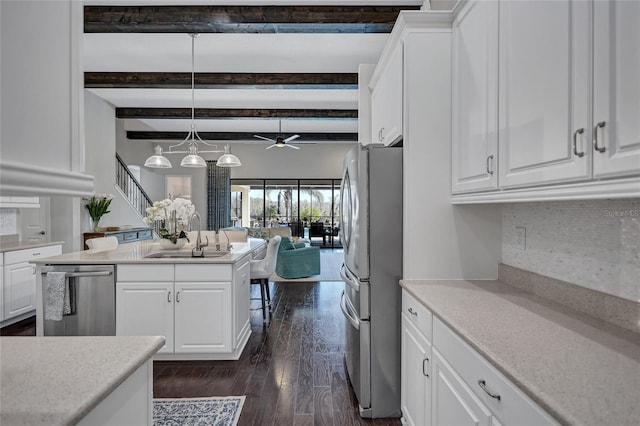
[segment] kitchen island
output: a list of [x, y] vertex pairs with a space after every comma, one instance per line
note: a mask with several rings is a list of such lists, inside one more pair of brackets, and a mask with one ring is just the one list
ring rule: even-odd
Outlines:
[[162, 337], [117, 337], [113, 336], [79, 337], [0, 337], [0, 401], [0, 424], [18, 426], [89, 424], [152, 424], [152, 357], [163, 344]]
[[[230, 252], [225, 254], [216, 251], [213, 245], [205, 247], [205, 257], [191, 257], [192, 243], [179, 250], [163, 250], [157, 240], [144, 241], [122, 245], [115, 249], [101, 251], [93, 250], [71, 253], [38, 260], [38, 266], [40, 270], [46, 265], [115, 265], [115, 328], [117, 336], [160, 335], [166, 337], [165, 345], [159, 351], [155, 359], [179, 360], [198, 359], [238, 359], [250, 335], [249, 313], [250, 281], [250, 260], [266, 249], [266, 241], [259, 239], [250, 239], [243, 243], [234, 242]], [[42, 277], [39, 273], [36, 333], [40, 336], [44, 334]], [[160, 257], [168, 254], [175, 257]]]

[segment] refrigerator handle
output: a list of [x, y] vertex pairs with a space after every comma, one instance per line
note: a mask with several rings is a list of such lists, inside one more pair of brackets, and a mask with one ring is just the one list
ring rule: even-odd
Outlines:
[[344, 263], [343, 263], [340, 269], [340, 275], [343, 281], [348, 285], [358, 292], [360, 291], [360, 285], [356, 280], [352, 280], [349, 273], [346, 271], [346, 267]]
[[346, 296], [343, 291], [342, 295], [341, 300], [340, 306], [344, 316], [351, 324], [356, 330], [360, 330], [360, 321], [351, 314], [348, 309], [347, 304]]

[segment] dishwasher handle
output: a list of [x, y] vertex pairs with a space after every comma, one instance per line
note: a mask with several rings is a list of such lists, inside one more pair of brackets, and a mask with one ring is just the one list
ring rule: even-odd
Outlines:
[[[113, 272], [111, 271], [98, 271], [94, 272], [68, 272], [64, 275], [68, 278], [90, 277], [103, 276], [109, 276], [113, 274]], [[42, 275], [46, 275], [48, 273], [46, 272], [42, 272]]]

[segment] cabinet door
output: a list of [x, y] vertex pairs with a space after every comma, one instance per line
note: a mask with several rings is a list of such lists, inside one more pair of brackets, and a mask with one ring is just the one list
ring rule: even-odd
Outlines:
[[606, 177], [640, 173], [640, 24], [640, 1], [613, 1], [609, 2], [595, 1], [594, 6], [594, 115], [593, 119], [594, 145], [594, 177]]
[[439, 353], [434, 348], [432, 369], [433, 379], [433, 393], [432, 408], [433, 412], [432, 423], [436, 425], [445, 425], [466, 426], [491, 425], [491, 413], [472, 392], [457, 374], [453, 370]]
[[117, 282], [116, 287], [116, 335], [137, 336], [162, 335], [166, 340], [165, 345], [157, 352], [161, 353], [174, 353], [174, 330], [173, 326], [174, 314], [174, 303], [173, 282]]
[[401, 406], [403, 421], [405, 425], [426, 426], [431, 425], [431, 393], [430, 389], [431, 383], [430, 377], [431, 373], [431, 346], [426, 339], [402, 312], [401, 319], [402, 323], [401, 372]]
[[5, 278], [3, 284], [3, 300], [4, 304], [3, 315], [3, 320], [9, 319], [35, 310], [36, 266], [24, 261], [23, 263], [14, 264], [5, 266]]
[[503, 188], [588, 179], [591, 174], [591, 116], [589, 108], [589, 73], [591, 61], [589, 2], [577, 0], [560, 0], [556, 1], [500, 1], [499, 14], [500, 41], [499, 46], [499, 185]]
[[452, 154], [452, 192], [456, 193], [492, 189], [496, 189], [498, 184], [498, 175], [496, 171], [498, 142], [497, 126], [498, 122], [498, 2], [470, 1], [456, 18], [453, 27], [453, 45]]
[[247, 331], [250, 326], [249, 324], [250, 304], [250, 264], [247, 257], [245, 262], [236, 265], [234, 272], [235, 309], [234, 334], [235, 348], [239, 343], [243, 336], [243, 332]]
[[232, 311], [231, 282], [218, 282], [214, 283], [198, 282], [176, 282], [175, 287], [176, 292], [175, 307], [175, 353], [199, 353], [232, 352]]
[[385, 145], [391, 145], [402, 139], [403, 103], [403, 53], [402, 44], [400, 43], [391, 50], [387, 61], [383, 66], [371, 94], [372, 136], [374, 142], [381, 143]]
[[[0, 266], [0, 321], [4, 321], [4, 268]], [[1, 253], [0, 255], [0, 259], [2, 257]]]

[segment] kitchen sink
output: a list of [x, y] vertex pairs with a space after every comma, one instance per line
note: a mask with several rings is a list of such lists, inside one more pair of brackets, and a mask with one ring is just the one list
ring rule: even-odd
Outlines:
[[204, 251], [204, 256], [202, 256], [198, 253], [193, 255], [191, 250], [187, 250], [177, 251], [163, 251], [151, 253], [143, 257], [146, 258], [192, 258], [192, 257], [196, 258], [205, 257], [203, 258], [220, 257], [226, 255], [230, 252], [228, 251]]

